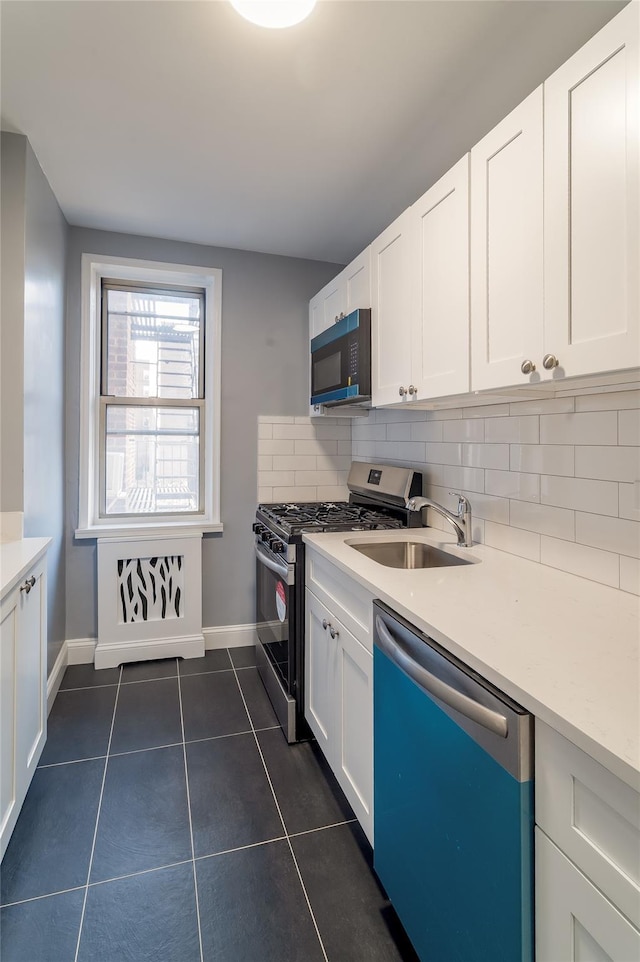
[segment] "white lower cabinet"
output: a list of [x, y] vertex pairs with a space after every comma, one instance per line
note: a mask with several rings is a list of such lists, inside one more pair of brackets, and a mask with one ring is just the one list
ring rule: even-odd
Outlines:
[[329, 609], [307, 588], [306, 595], [306, 701], [305, 712], [307, 720], [326, 758], [351, 805], [369, 841], [373, 843], [373, 656]]
[[634, 962], [640, 958], [640, 933], [540, 829], [536, 827], [536, 962]]
[[0, 600], [0, 858], [4, 854], [46, 740], [46, 559], [40, 558], [33, 566], [27, 569], [20, 582]]
[[536, 720], [536, 962], [634, 962], [640, 958], [640, 796], [635, 790], [549, 726]]

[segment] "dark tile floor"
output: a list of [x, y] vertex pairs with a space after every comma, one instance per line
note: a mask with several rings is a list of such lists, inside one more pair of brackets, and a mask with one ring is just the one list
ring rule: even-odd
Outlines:
[[89, 665], [68, 668], [49, 719], [48, 740], [1, 868], [0, 953], [1, 962], [257, 962], [414, 962], [416, 958], [372, 870], [371, 850], [345, 798], [313, 741], [288, 747], [257, 674], [251, 648], [211, 651], [203, 659], [156, 661], [96, 672]]

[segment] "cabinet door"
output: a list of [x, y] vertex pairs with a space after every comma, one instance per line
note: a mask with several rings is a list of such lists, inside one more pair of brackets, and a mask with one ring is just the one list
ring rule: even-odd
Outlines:
[[400, 390], [407, 390], [411, 382], [411, 316], [415, 305], [413, 295], [414, 233], [414, 221], [409, 208], [371, 244], [372, 338], [372, 403], [374, 407], [409, 400], [409, 394], [401, 395]]
[[371, 248], [367, 247], [365, 251], [352, 261], [342, 273], [346, 292], [346, 314], [350, 313], [355, 309], [371, 307], [371, 279], [370, 262]]
[[314, 337], [332, 325], [341, 313], [346, 313], [346, 288], [342, 272], [322, 289], [310, 302], [310, 339]]
[[553, 376], [574, 375], [634, 367], [640, 364], [638, 331], [639, 325], [640, 220], [639, 115], [640, 66], [639, 61], [640, 7], [632, 2], [568, 61], [545, 84], [545, 352], [554, 354], [560, 363]]
[[418, 240], [416, 254], [417, 309], [413, 316], [412, 347], [412, 381], [417, 389], [414, 399], [437, 397], [469, 391], [469, 159], [467, 154], [411, 208], [417, 227]]
[[0, 608], [0, 859], [4, 853], [17, 818], [19, 807], [17, 800], [17, 772], [15, 746], [15, 734], [16, 688], [15, 684], [16, 664], [16, 656], [18, 644], [18, 626], [19, 592], [15, 590], [2, 601]]
[[640, 958], [640, 934], [615, 907], [566, 857], [547, 837], [540, 829], [536, 827], [536, 962], [618, 962]]
[[372, 656], [345, 627], [339, 624], [338, 649], [339, 668], [338, 675], [339, 751], [337, 777], [369, 841], [373, 844], [373, 660]]
[[16, 686], [20, 695], [16, 709], [16, 751], [18, 763], [18, 780], [25, 793], [37, 764], [44, 745], [46, 734], [46, 580], [43, 563], [39, 563], [25, 577], [34, 583], [28, 592], [24, 590], [20, 595], [20, 640], [16, 660]]
[[543, 92], [541, 86], [513, 111], [471, 151], [471, 387], [473, 391], [540, 380], [538, 370], [532, 376], [522, 373], [521, 366], [527, 359], [540, 368], [543, 324]]
[[305, 689], [306, 693], [305, 716], [329, 764], [334, 768], [336, 736], [336, 703], [337, 639], [332, 639], [328, 628], [323, 628], [323, 623], [331, 622], [331, 614], [307, 588], [306, 596], [305, 673]]

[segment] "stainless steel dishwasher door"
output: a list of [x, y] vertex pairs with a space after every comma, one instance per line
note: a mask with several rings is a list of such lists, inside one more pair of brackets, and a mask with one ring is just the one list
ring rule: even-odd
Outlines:
[[528, 713], [378, 601], [374, 605], [374, 866], [422, 962], [533, 962], [533, 719]]

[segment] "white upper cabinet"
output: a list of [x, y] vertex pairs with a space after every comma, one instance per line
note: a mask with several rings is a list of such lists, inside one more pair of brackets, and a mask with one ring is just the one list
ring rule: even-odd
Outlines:
[[543, 90], [540, 86], [471, 150], [471, 389], [480, 390], [528, 382], [527, 363], [541, 367], [543, 318]]
[[417, 223], [415, 286], [416, 309], [412, 313], [413, 326], [411, 366], [411, 380], [416, 391], [415, 400], [469, 392], [469, 154], [465, 156], [411, 207], [411, 216]]
[[467, 392], [469, 388], [469, 159], [467, 154], [372, 243], [372, 402], [374, 406], [399, 404]]
[[370, 248], [368, 247], [360, 254], [317, 294], [311, 299], [309, 307], [310, 339], [328, 328], [341, 317], [359, 308], [369, 308], [371, 304], [370, 263]]
[[640, 364], [638, 330], [640, 252], [639, 235], [640, 63], [639, 59], [640, 7], [632, 2], [545, 82], [545, 156], [544, 167], [545, 189], [545, 351], [553, 354], [559, 363], [554, 376], [585, 374], [634, 367]]
[[374, 407], [392, 404], [409, 397], [411, 369], [412, 310], [414, 305], [413, 290], [415, 239], [415, 221], [409, 208], [378, 236], [371, 246], [372, 338], [372, 403]]

